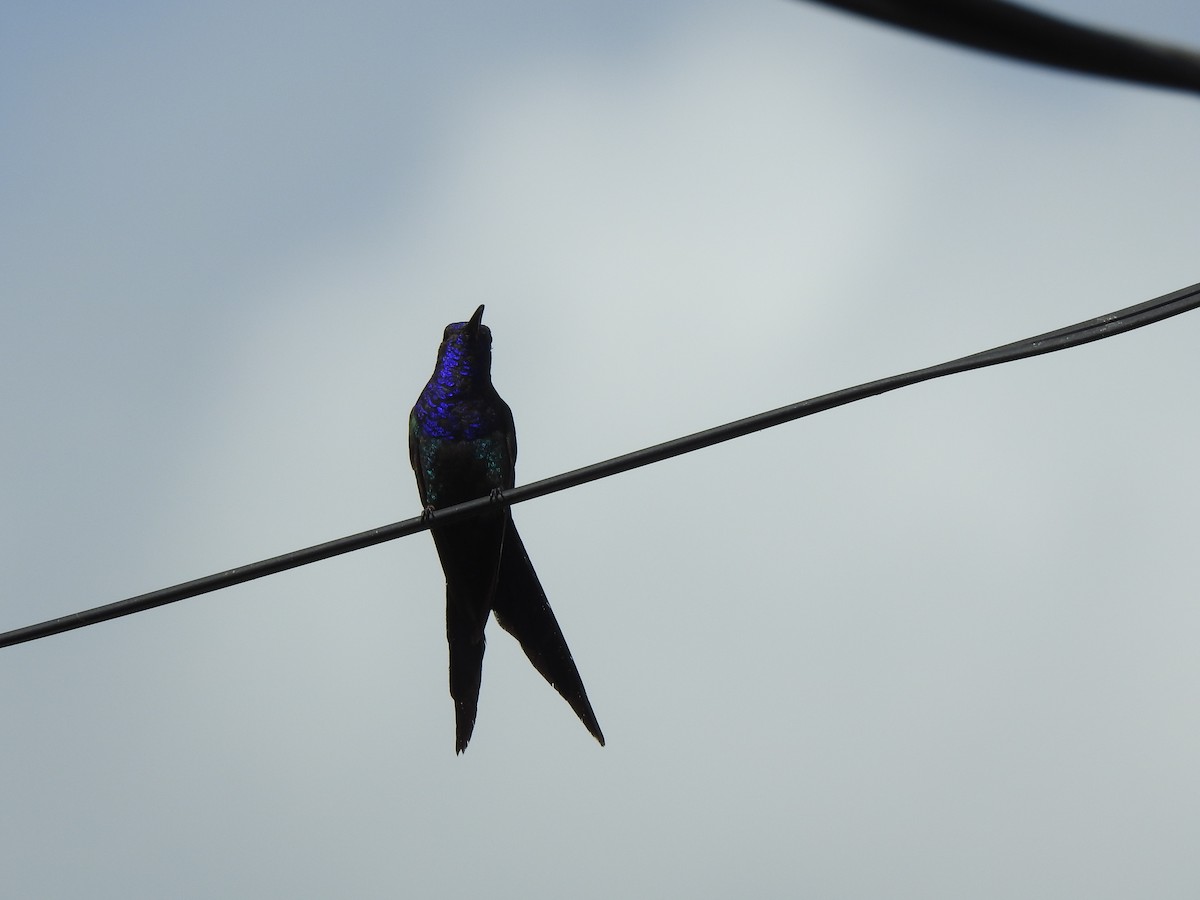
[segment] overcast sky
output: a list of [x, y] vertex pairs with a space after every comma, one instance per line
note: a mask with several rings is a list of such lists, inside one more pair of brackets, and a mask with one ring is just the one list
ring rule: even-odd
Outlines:
[[[406, 451], [406, 415], [432, 368], [442, 328], [486, 302], [497, 386], [517, 415], [522, 483], [838, 388], [949, 359], [1128, 306], [1200, 280], [1197, 98], [1053, 72], [954, 49], [818, 6], [774, 0], [288, 4], [10, 3], [0, 17], [0, 322], [3, 631], [416, 515], [419, 505]], [[609, 742], [602, 750], [504, 632], [491, 625], [477, 728], [467, 754], [457, 758], [445, 664], [443, 573], [424, 534], [153, 611], [0, 651], [1, 872], [13, 898], [462, 897], [1195, 898], [1200, 876], [1200, 602], [1196, 587], [1200, 312], [1080, 349], [927, 383], [514, 509]], [[1043, 8], [1200, 47], [1192, 0], [1060, 0]]]

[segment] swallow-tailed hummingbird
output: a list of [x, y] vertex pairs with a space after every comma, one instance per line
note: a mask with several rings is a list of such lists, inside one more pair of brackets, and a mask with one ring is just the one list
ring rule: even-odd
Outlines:
[[[464, 752], [472, 733], [476, 716], [485, 643], [484, 629], [492, 611], [501, 627], [513, 635], [537, 670], [566, 700], [592, 735], [603, 745], [604, 739], [572, 656], [514, 524], [509, 506], [497, 503], [495, 510], [452, 524], [430, 526], [446, 580], [446, 628], [449, 647], [449, 684], [456, 714], [456, 753]], [[452, 323], [444, 331], [434, 371], [411, 412], [409, 423], [409, 456], [426, 514], [436, 523], [436, 510], [481, 497], [499, 498], [500, 492], [514, 487], [517, 448], [513, 414], [491, 383], [491, 331], [481, 323], [484, 307], [480, 305], [468, 322]]]

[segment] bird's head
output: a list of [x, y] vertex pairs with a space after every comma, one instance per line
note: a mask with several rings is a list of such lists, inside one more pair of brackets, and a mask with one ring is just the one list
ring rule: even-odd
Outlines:
[[481, 304], [467, 322], [452, 323], [446, 326], [439, 352], [439, 368], [454, 370], [462, 374], [474, 374], [487, 376], [490, 372], [492, 338], [490, 329], [481, 322], [485, 306]]

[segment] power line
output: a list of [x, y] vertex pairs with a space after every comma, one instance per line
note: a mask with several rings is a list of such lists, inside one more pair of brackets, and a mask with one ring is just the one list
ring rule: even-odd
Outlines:
[[1200, 306], [1200, 283], [1148, 301], [1090, 320], [940, 364], [851, 387], [699, 432], [509, 490], [496, 500], [482, 498], [437, 511], [436, 516], [412, 518], [138, 596], [0, 634], [0, 648], [38, 639], [182, 600], [423, 531], [435, 523], [451, 522], [481, 513], [496, 503], [516, 504], [661, 461], [857, 401], [928, 380], [1079, 346], [1164, 320]]
[[1200, 93], [1200, 52], [1081, 25], [1003, 0], [814, 0], [821, 3], [961, 45], [1038, 64], [1126, 81]]

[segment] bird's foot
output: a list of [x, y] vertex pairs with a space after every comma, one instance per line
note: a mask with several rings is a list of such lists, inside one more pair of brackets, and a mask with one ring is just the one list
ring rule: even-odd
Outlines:
[[493, 503], [499, 503], [503, 501], [503, 490], [500, 488], [492, 488], [489, 494], [489, 500]]
[[423, 507], [420, 518], [422, 522], [428, 523], [433, 520], [435, 512], [435, 507], [431, 505], [427, 505]]

